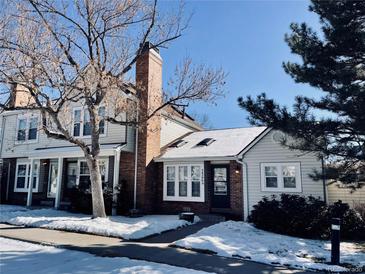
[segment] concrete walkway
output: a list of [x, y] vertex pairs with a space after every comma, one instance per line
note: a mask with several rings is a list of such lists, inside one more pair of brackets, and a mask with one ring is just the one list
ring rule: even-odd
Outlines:
[[[311, 273], [299, 270], [290, 270], [283, 267], [278, 267], [242, 260], [195, 252], [178, 248], [169, 247], [167, 241], [173, 238], [172, 234], [164, 238], [162, 235], [151, 237], [139, 242], [125, 241], [115, 238], [61, 231], [35, 228], [22, 227], [4, 224], [0, 224], [0, 237], [5, 237], [34, 243], [50, 245], [63, 248], [87, 252], [98, 256], [119, 257], [127, 257], [133, 259], [144, 260], [210, 272], [221, 273], [259, 274], [300, 273]], [[176, 234], [181, 235], [189, 233], [182, 230]]]

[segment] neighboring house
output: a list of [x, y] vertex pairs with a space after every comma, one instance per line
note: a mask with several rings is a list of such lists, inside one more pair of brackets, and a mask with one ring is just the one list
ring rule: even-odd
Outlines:
[[[73, 188], [88, 188], [90, 175], [83, 153], [80, 148], [66, 141], [49, 138], [40, 129], [40, 114], [36, 111], [25, 111], [15, 110], [0, 113], [0, 167], [4, 166], [1, 173], [1, 203], [8, 203], [28, 205], [47, 205], [59, 208], [70, 201], [70, 194]], [[120, 207], [120, 212], [129, 210], [133, 205], [134, 186], [135, 128], [113, 124], [102, 120], [100, 126], [103, 132], [100, 137], [101, 150], [100, 155], [102, 178], [104, 185], [112, 187], [122, 183]], [[138, 166], [137, 207], [142, 208], [150, 208], [151, 195], [149, 178], [153, 157], [158, 156], [162, 146], [187, 133], [201, 129], [199, 125], [190, 117], [173, 108], [169, 108], [151, 120], [148, 126], [141, 130], [138, 139]], [[145, 108], [150, 107], [151, 98], [162, 97], [162, 60], [158, 52], [154, 50], [146, 50], [136, 63], [136, 83], [140, 84], [144, 93], [141, 97], [147, 101], [142, 104]], [[88, 123], [88, 115], [81, 103], [72, 103], [65, 111], [65, 119], [69, 121], [72, 134], [90, 144], [90, 127]], [[29, 101], [29, 96], [24, 90], [18, 89], [14, 94], [11, 102], [17, 106]], [[28, 182], [32, 182], [33, 192], [28, 191]], [[105, 107], [98, 111], [108, 112]], [[119, 96], [125, 96], [123, 92]]]
[[[136, 136], [136, 128], [117, 125], [101, 121], [104, 132], [100, 138], [101, 147], [100, 158], [103, 183], [112, 187], [121, 185], [118, 206], [119, 213], [126, 213], [134, 207], [146, 213], [175, 213], [188, 210], [198, 213], [221, 213], [236, 218], [246, 218], [253, 207], [265, 196], [283, 193], [291, 193], [326, 198], [323, 182], [311, 180], [310, 175], [314, 170], [321, 171], [322, 167], [321, 161], [313, 154], [289, 150], [280, 144], [283, 134], [265, 127], [239, 128], [204, 131], [192, 118], [172, 107], [168, 107], [150, 120], [147, 126], [139, 128], [137, 147], [135, 142]], [[1, 180], [1, 202], [26, 205], [47, 205], [59, 208], [70, 203], [70, 192], [75, 188], [87, 188], [89, 184], [89, 172], [81, 149], [67, 142], [48, 138], [39, 128], [40, 119], [37, 112], [17, 111], [4, 112], [0, 114], [0, 157], [2, 165]], [[136, 63], [136, 86], [142, 86], [142, 96], [141, 112], [153, 107], [151, 98], [162, 98], [162, 59], [156, 50], [146, 50]], [[73, 134], [89, 143], [88, 116], [81, 104], [72, 104], [64, 116], [69, 119]], [[15, 93], [14, 104], [21, 104], [26, 94], [22, 91]], [[135, 186], [135, 155], [137, 155], [137, 183]], [[33, 192], [28, 189], [28, 182], [32, 182]], [[101, 111], [108, 112], [108, 108]]]
[[315, 170], [320, 171], [322, 167], [321, 161], [313, 154], [289, 150], [280, 144], [283, 134], [265, 127], [251, 127], [194, 132], [172, 143], [155, 161], [159, 164], [157, 168], [158, 179], [156, 207], [158, 212], [177, 212], [185, 210], [190, 210], [197, 213], [222, 213], [238, 218], [247, 217], [252, 207], [256, 204], [265, 196], [283, 193], [290, 193], [325, 198], [325, 189], [322, 182], [314, 181], [308, 176]]
[[332, 204], [337, 201], [340, 200], [344, 203], [348, 203], [350, 207], [355, 207], [361, 204], [365, 205], [365, 187], [359, 188], [355, 190], [339, 182], [334, 182], [336, 183], [329, 184], [327, 187], [327, 197], [328, 203]]

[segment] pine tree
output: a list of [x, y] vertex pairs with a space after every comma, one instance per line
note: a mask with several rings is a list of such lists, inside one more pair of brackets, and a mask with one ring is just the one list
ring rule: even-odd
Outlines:
[[352, 183], [357, 182], [357, 187], [365, 184], [365, 1], [331, 1], [311, 0], [309, 10], [318, 14], [320, 18], [321, 28], [321, 33], [317, 33], [305, 23], [300, 24], [292, 23], [290, 27], [292, 32], [284, 38], [293, 53], [301, 57], [301, 63], [284, 62], [282, 68], [298, 83], [306, 83], [313, 87], [317, 88], [321, 95], [320, 99], [315, 99], [304, 96], [297, 96], [291, 111], [269, 98], [264, 93], [255, 98], [249, 97], [238, 99], [240, 106], [249, 112], [251, 124], [264, 125], [281, 130], [298, 141], [293, 144], [283, 139], [283, 144], [292, 149], [315, 152], [319, 157], [324, 157], [330, 164], [325, 178], [338, 179], [345, 183]]

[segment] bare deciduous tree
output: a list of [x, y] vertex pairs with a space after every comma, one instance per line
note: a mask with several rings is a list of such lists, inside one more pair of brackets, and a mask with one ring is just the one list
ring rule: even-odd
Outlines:
[[[157, 1], [129, 0], [58, 0], [25, 0], [9, 1], [5, 0], [0, 25], [0, 110], [4, 111], [16, 109], [38, 111], [41, 116], [41, 129], [48, 137], [67, 141], [81, 148], [84, 154], [90, 171], [93, 217], [105, 217], [102, 185], [99, 162], [100, 146], [100, 123], [103, 119], [123, 125], [136, 124], [135, 119], [128, 121], [124, 114], [128, 108], [134, 109], [123, 94], [130, 81], [130, 71], [141, 55], [147, 41], [150, 48], [167, 47], [170, 42], [181, 36], [186, 27], [186, 22], [183, 12], [183, 5], [179, 5], [175, 12], [160, 14], [157, 8]], [[176, 71], [174, 79], [170, 81], [168, 92], [164, 92], [164, 97], [158, 105], [141, 113], [138, 123], [146, 123], [162, 109], [171, 105], [179, 105], [198, 100], [211, 101], [222, 94], [225, 75], [222, 70], [215, 70], [202, 66], [193, 66], [192, 61], [188, 58]], [[90, 117], [90, 143], [74, 136], [70, 109], [74, 103], [82, 103]], [[12, 104], [14, 87], [26, 90], [30, 96], [28, 101], [16, 106]], [[107, 114], [100, 114], [100, 106], [107, 106]]]

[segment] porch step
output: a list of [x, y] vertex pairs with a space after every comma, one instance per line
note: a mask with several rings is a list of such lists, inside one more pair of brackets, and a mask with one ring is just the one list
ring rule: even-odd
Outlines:
[[71, 206], [71, 202], [67, 202], [63, 201], [64, 202], [60, 202], [59, 209], [62, 210], [70, 210]]
[[214, 213], [219, 213], [217, 214], [223, 213], [227, 214], [232, 213], [232, 209], [230, 208], [211, 208], [211, 212]]
[[224, 216], [215, 214], [198, 214], [199, 218], [203, 221], [210, 222], [222, 222], [226, 220], [226, 218]]
[[44, 200], [40, 201], [40, 206], [54, 207], [52, 206], [54, 206], [54, 202], [52, 201], [51, 201]]

